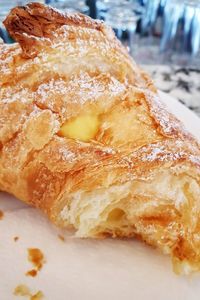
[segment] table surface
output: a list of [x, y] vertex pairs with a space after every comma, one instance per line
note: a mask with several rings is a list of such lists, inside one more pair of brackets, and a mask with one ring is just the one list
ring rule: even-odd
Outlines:
[[190, 109], [194, 112], [200, 117], [200, 66], [196, 68], [187, 68], [175, 66], [159, 65], [142, 65], [143, 69], [145, 70], [150, 74], [154, 81], [156, 86], [158, 89], [171, 95], [181, 102], [181, 103], [186, 105]]

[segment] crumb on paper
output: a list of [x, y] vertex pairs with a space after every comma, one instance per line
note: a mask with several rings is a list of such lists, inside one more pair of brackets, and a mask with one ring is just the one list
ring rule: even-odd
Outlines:
[[65, 240], [64, 236], [63, 236], [59, 234], [58, 233], [58, 238], [62, 241], [64, 242]]
[[29, 287], [23, 284], [21, 284], [17, 286], [14, 291], [14, 295], [16, 296], [25, 297], [29, 297], [29, 300], [40, 300], [44, 298], [44, 294], [40, 290], [33, 294], [31, 292]]
[[31, 296], [30, 300], [40, 300], [44, 298], [44, 294], [40, 291], [37, 292], [37, 293]]
[[43, 266], [44, 262], [45, 264], [44, 256], [41, 250], [37, 248], [29, 248], [28, 251], [28, 260], [35, 266], [37, 270], [40, 270]]
[[28, 258], [29, 262], [31, 262], [35, 268], [36, 269], [32, 269], [26, 272], [26, 275], [29, 276], [35, 277], [37, 274], [39, 270], [41, 270], [42, 267], [45, 262], [44, 256], [41, 250], [37, 248], [29, 248], [28, 250], [27, 248], [28, 254]]
[[17, 286], [14, 291], [14, 295], [17, 296], [29, 296], [31, 295], [29, 287], [25, 286], [27, 285], [21, 284]]
[[2, 210], [0, 210], [0, 220], [2, 220], [4, 216], [4, 214]]
[[19, 240], [19, 238], [20, 237], [16, 236], [13, 238], [15, 242]]
[[30, 270], [26, 272], [26, 276], [28, 276], [35, 277], [37, 274], [37, 270], [33, 269], [31, 270]]

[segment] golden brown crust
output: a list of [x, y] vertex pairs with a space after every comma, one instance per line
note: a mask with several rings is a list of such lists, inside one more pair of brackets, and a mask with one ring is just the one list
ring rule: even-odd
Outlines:
[[[100, 237], [109, 235], [113, 236], [128, 237], [136, 236], [166, 252], [171, 253], [179, 272], [186, 272], [186, 267], [195, 270], [200, 268], [199, 238], [200, 192], [200, 148], [198, 142], [185, 130], [183, 126], [160, 102], [152, 81], [132, 60], [113, 35], [112, 31], [103, 24], [78, 14], [70, 15], [61, 13], [41, 4], [31, 4], [13, 9], [4, 22], [10, 33], [20, 44], [10, 45], [0, 44], [0, 189], [11, 193], [23, 200], [43, 210], [54, 223], [62, 227], [72, 226], [80, 237]], [[85, 114], [98, 115], [100, 124], [97, 134], [90, 142], [85, 143], [78, 140], [59, 136], [59, 130], [66, 121]]]
[[[105, 65], [105, 61], [116, 69], [121, 69], [116, 73], [120, 74], [120, 79], [124, 80], [123, 76], [128, 77], [129, 81], [134, 82], [138, 81], [138, 85], [148, 87], [154, 91], [156, 90], [149, 76], [142, 71], [128, 55], [127, 51], [119, 42], [116, 38], [111, 28], [107, 26], [103, 23], [77, 13], [75, 14], [66, 13], [64, 14], [50, 7], [37, 3], [32, 3], [22, 7], [17, 7], [11, 10], [4, 23], [9, 33], [20, 45], [23, 51], [19, 61], [14, 61], [16, 67], [22, 63], [24, 58], [39, 58], [42, 64], [45, 59], [41, 52], [48, 52], [55, 57], [55, 51], [65, 52], [65, 56], [77, 55], [77, 47], [79, 50], [79, 60], [84, 59], [82, 55], [90, 50], [90, 60], [99, 60], [103, 58], [102, 62], [96, 62]], [[95, 58], [96, 51], [98, 59]], [[17, 83], [19, 78], [15, 78]], [[20, 72], [16, 69], [16, 73]], [[27, 68], [29, 64], [27, 61]]]
[[[53, 8], [49, 6], [45, 6], [39, 3], [31, 3], [23, 7], [19, 7], [13, 8], [8, 16], [5, 20], [4, 23], [9, 33], [15, 40], [19, 42], [23, 50], [26, 57], [32, 57], [36, 55], [36, 53], [31, 51], [31, 48], [33, 48], [35, 43], [37, 44], [37, 38], [52, 38], [54, 32], [58, 29], [64, 25], [75, 26], [97, 30], [101, 32], [108, 38], [112, 40], [116, 43], [114, 36], [112, 31], [104, 25], [101, 21], [93, 20], [86, 16], [82, 14], [78, 14], [62, 13]], [[123, 53], [125, 51], [122, 49]]]
[[86, 16], [82, 14], [76, 14], [62, 13], [53, 8], [49, 6], [45, 6], [39, 3], [31, 3], [25, 6], [13, 8], [8, 16], [4, 22], [4, 24], [11, 35], [14, 39], [16, 33], [21, 34], [25, 33], [38, 37], [51, 37], [53, 31], [60, 27], [64, 25], [72, 25], [86, 27], [98, 30], [103, 31], [104, 26], [102, 22], [93, 20]]

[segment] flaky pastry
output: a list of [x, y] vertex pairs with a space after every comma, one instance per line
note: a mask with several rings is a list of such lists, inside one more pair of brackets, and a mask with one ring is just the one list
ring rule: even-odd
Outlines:
[[200, 148], [198, 143], [183, 127], [181, 123], [161, 104], [156, 90], [150, 78], [138, 67], [115, 37], [113, 31], [103, 23], [80, 14], [62, 13], [44, 5], [33, 3], [23, 7], [17, 7], [12, 10], [4, 22], [9, 33], [18, 42], [10, 45], [0, 43], [0, 189], [10, 193], [45, 212], [51, 221], [58, 226], [75, 229], [77, 237], [137, 237], [171, 255], [176, 273], [187, 273], [200, 269]]

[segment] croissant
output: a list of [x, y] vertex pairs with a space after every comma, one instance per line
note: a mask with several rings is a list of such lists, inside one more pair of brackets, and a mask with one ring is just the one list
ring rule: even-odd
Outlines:
[[200, 269], [200, 147], [197, 141], [184, 129], [182, 124], [164, 107], [150, 78], [139, 68], [116, 38], [112, 30], [103, 23], [80, 14], [62, 13], [48, 6], [36, 3], [32, 3], [22, 7], [17, 7], [11, 10], [4, 23], [9, 33], [17, 43], [9, 45], [0, 43], [0, 190], [13, 194], [18, 198], [42, 210], [52, 222], [59, 226], [74, 229], [78, 237], [102, 238], [107, 236], [131, 238], [135, 237], [171, 255], [175, 272], [186, 274]]

